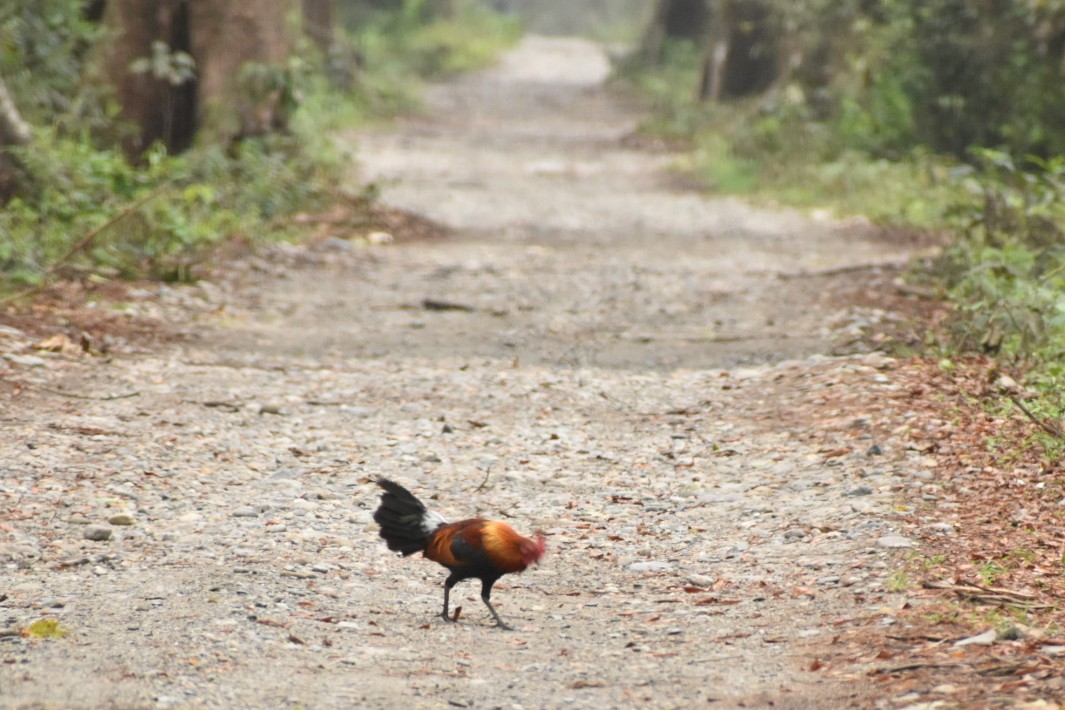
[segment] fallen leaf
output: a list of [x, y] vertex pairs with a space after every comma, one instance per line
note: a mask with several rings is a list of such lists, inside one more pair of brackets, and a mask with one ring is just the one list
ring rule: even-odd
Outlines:
[[80, 355], [84, 350], [72, 341], [69, 337], [64, 334], [57, 334], [35, 344], [35, 349], [45, 351], [62, 353], [68, 355]]
[[59, 620], [53, 619], [42, 619], [32, 623], [21, 632], [23, 637], [42, 639], [60, 639], [66, 637], [69, 633], [69, 629], [60, 624]]

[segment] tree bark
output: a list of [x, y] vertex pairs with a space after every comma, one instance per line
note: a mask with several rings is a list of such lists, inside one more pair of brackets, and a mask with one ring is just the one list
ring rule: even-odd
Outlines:
[[0, 76], [0, 147], [7, 145], [16, 145], [20, 146], [29, 144], [32, 140], [33, 136], [29, 125], [24, 122], [7, 88], [2, 76]]
[[136, 131], [122, 140], [127, 155], [138, 157], [154, 142], [161, 141], [173, 152], [180, 152], [191, 144], [197, 128], [197, 82], [193, 80], [174, 86], [149, 72], [134, 72], [131, 67], [135, 60], [151, 55], [153, 41], [163, 41], [171, 51], [189, 51], [189, 25], [186, 3], [182, 0], [109, 0], [104, 10], [103, 22], [111, 31], [106, 46], [102, 48], [101, 69], [113, 87], [120, 107], [120, 118], [133, 125]]
[[[114, 87], [123, 117], [137, 129], [123, 144], [128, 154], [136, 157], [159, 139], [173, 152], [180, 152], [196, 140], [224, 143], [249, 135], [258, 135], [284, 127], [287, 117], [282, 92], [278, 87], [291, 46], [285, 20], [291, 0], [257, 0], [254, 4], [238, 0], [108, 0], [103, 22], [114, 31], [108, 45], [102, 49], [101, 69]], [[152, 55], [152, 42], [163, 41], [171, 52], [187, 52], [195, 62], [195, 79], [174, 85], [147, 72], [134, 72], [129, 68], [135, 60]], [[272, 81], [244, 82], [241, 71], [248, 62], [266, 66], [266, 73], [274, 72]]]
[[704, 41], [704, 62], [697, 93], [700, 100], [716, 100], [754, 95], [770, 88], [781, 74], [782, 40], [774, 28], [775, 15], [771, 3], [766, 0], [715, 0]]
[[26, 146], [32, 141], [33, 136], [30, 126], [22, 119], [1, 75], [0, 77], [0, 203], [5, 202], [18, 190], [17, 169], [17, 161], [9, 152], [4, 150], [4, 146]]
[[290, 5], [288, 0], [260, 0], [250, 3], [240, 0], [188, 0], [191, 35], [190, 52], [196, 61], [199, 84], [199, 115], [203, 140], [222, 143], [249, 136], [260, 135], [284, 128], [288, 123], [282, 88], [272, 81], [256, 82], [242, 81], [241, 70], [249, 63], [259, 64], [276, 73], [282, 73], [290, 51], [290, 38], [285, 22]]
[[302, 0], [302, 17], [303, 31], [315, 44], [324, 57], [328, 58], [331, 52], [334, 37], [336, 12], [335, 0]]
[[650, 65], [656, 65], [661, 62], [665, 43], [669, 39], [679, 39], [698, 40], [702, 39], [711, 16], [710, 8], [713, 0], [657, 0], [651, 22], [645, 32], [641, 48], [639, 53], [644, 62]]

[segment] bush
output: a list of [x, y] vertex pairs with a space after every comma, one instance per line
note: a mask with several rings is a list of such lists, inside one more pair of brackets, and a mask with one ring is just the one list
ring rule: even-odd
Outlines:
[[1037, 376], [1054, 380], [1065, 375], [1065, 246], [1065, 157], [1044, 161], [1032, 158], [1022, 171], [1005, 153], [985, 150], [976, 152], [984, 167], [966, 180], [967, 198], [958, 204], [955, 214], [960, 236], [939, 261], [939, 271], [944, 275], [963, 316], [955, 326], [956, 346], [1002, 354], [1025, 366], [1035, 368]]

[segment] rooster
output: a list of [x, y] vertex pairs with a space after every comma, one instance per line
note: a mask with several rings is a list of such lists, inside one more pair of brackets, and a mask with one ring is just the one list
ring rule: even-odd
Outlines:
[[423, 503], [402, 486], [388, 479], [380, 478], [376, 482], [383, 490], [380, 505], [374, 514], [374, 519], [380, 526], [380, 534], [390, 550], [401, 552], [404, 557], [421, 551], [425, 557], [447, 567], [450, 573], [444, 584], [444, 603], [441, 617], [448, 621], [454, 621], [449, 615], [449, 598], [451, 589], [460, 581], [471, 578], [481, 579], [481, 598], [500, 628], [509, 630], [491, 603], [490, 596], [493, 585], [504, 574], [522, 572], [530, 565], [539, 561], [545, 552], [544, 536], [538, 532], [532, 540], [522, 536], [506, 523], [486, 520], [479, 517], [449, 523], [437, 513], [427, 510]]

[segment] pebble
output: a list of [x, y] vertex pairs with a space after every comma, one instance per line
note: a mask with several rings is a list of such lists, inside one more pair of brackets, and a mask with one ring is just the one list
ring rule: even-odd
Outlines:
[[110, 516], [108, 519], [109, 524], [117, 526], [130, 526], [135, 524], [135, 520], [134, 516], [128, 513], [118, 513]]
[[843, 494], [843, 495], [848, 497], [867, 496], [873, 494], [873, 489], [865, 485], [861, 485]]
[[259, 506], [243, 506], [233, 510], [231, 514], [234, 517], [258, 517], [262, 512], [259, 508]]
[[997, 639], [997, 632], [992, 628], [985, 631], [980, 634], [956, 641], [953, 645], [956, 647], [961, 647], [969, 645], [992, 645]]
[[877, 539], [876, 544], [877, 547], [889, 549], [908, 548], [913, 546], [913, 542], [909, 538], [899, 535], [886, 535]]
[[91, 524], [86, 526], [83, 532], [83, 538], [92, 541], [108, 541], [112, 536], [112, 529], [109, 525], [95, 524]]
[[673, 567], [672, 563], [661, 561], [650, 561], [646, 562], [639, 562], [633, 563], [628, 566], [628, 570], [635, 572], [653, 572], [666, 571], [672, 569]]
[[25, 367], [35, 368], [46, 367], [48, 363], [45, 359], [38, 356], [30, 355], [22, 355], [11, 353], [4, 353], [3, 358], [12, 363]]
[[692, 574], [688, 576], [688, 582], [692, 585], [704, 588], [708, 588], [713, 586], [717, 580], [715, 578], [701, 574]]

